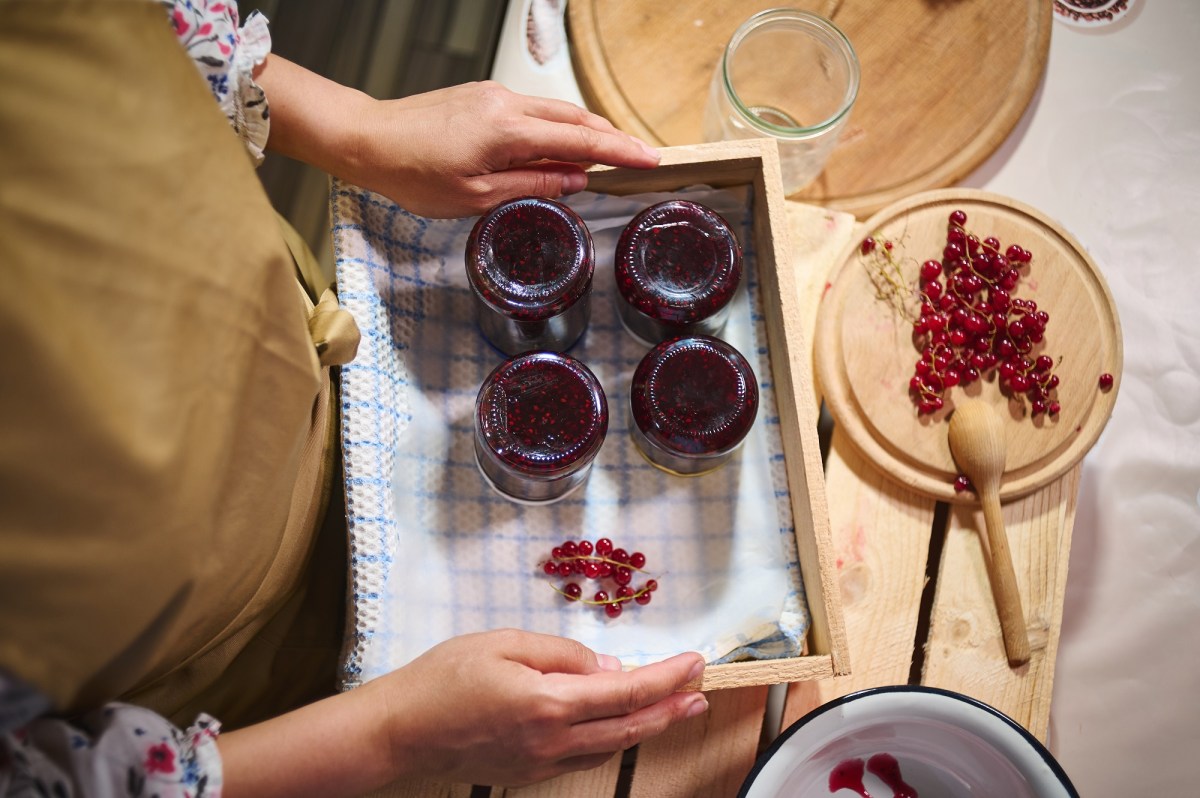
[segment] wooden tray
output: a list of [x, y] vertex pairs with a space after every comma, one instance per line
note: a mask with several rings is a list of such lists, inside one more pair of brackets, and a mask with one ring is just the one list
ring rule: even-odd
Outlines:
[[[830, 411], [857, 447], [882, 470], [910, 487], [942, 500], [976, 501], [972, 493], [956, 494], [951, 485], [958, 472], [947, 445], [947, 420], [958, 396], [977, 396], [991, 403], [1006, 421], [1007, 467], [1001, 486], [1001, 500], [1021, 496], [1049, 483], [1078, 462], [1097, 439], [1112, 411], [1119, 385], [1123, 353], [1120, 326], [1110, 291], [1092, 259], [1060, 225], [1029, 206], [994, 194], [970, 189], [949, 189], [923, 193], [885, 208], [865, 223], [864, 230], [878, 240], [892, 239], [907, 281], [915, 285], [919, 262], [941, 256], [949, 214], [959, 208], [968, 214], [967, 228], [981, 237], [995, 235], [1005, 247], [1015, 242], [1034, 254], [1033, 265], [1012, 296], [1033, 300], [1051, 315], [1043, 344], [1033, 352], [1057, 358], [1059, 416], [1028, 416], [1028, 405], [1009, 400], [992, 380], [948, 391], [946, 407], [933, 415], [918, 416], [907, 389], [919, 351], [913, 344], [911, 324], [878, 297], [857, 240], [847, 247], [831, 273], [830, 284], [819, 311], [815, 350], [816, 368]], [[1099, 375], [1106, 372], [1114, 375], [1115, 383], [1108, 391], [1098, 388]]]
[[849, 672], [840, 594], [834, 569], [822, 466], [816, 428], [816, 408], [795, 275], [790, 269], [780, 267], [790, 263], [787, 244], [788, 225], [776, 147], [763, 139], [664, 149], [661, 166], [648, 171], [597, 166], [589, 172], [589, 190], [619, 195], [676, 190], [682, 187], [701, 183], [718, 188], [751, 185], [754, 205], [753, 235], [763, 302], [772, 375], [774, 381], [797, 546], [811, 622], [805, 657], [714, 665], [706, 668], [698, 688], [705, 690], [817, 679]]
[[847, 127], [821, 178], [793, 198], [865, 216], [892, 202], [922, 190], [952, 185], [989, 157], [1013, 129], [1034, 93], [1045, 68], [1053, 14], [1046, 0], [942, 0], [914, 3], [879, 0], [799, 0], [782, 4], [774, 0], [680, 0], [670, 3], [650, 3], [645, 0], [571, 0], [567, 7], [572, 59], [579, 87], [589, 107], [621, 128], [656, 144], [690, 144], [702, 141], [702, 119], [711, 77], [735, 28], [755, 12], [785, 4], [831, 17], [853, 43], [862, 65], [861, 91]]

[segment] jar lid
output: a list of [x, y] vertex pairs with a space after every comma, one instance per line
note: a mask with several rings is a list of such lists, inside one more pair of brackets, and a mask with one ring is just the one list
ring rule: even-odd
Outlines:
[[550, 352], [534, 352], [510, 358], [495, 369], [482, 384], [476, 403], [476, 430], [489, 455], [502, 465], [533, 477], [552, 477], [588, 463], [598, 451], [606, 435], [608, 424], [608, 409], [604, 392], [595, 375], [580, 361], [569, 356]]
[[466, 249], [466, 263], [469, 280], [476, 293], [485, 303], [504, 314], [520, 320], [543, 320], [559, 314], [576, 302], [590, 287], [594, 268], [594, 247], [590, 234], [581, 218], [565, 205], [543, 198], [525, 197], [501, 203], [478, 219], [469, 236]]
[[750, 365], [738, 351], [722, 340], [708, 336], [668, 339], [650, 350], [636, 369], [632, 380], [630, 398], [633, 421], [648, 440], [668, 451], [686, 456], [712, 456], [731, 451], [739, 445], [751, 428], [757, 413], [759, 393], [756, 378]]
[[737, 290], [742, 272], [742, 250], [736, 238], [723, 218], [706, 206], [688, 200], [671, 200], [648, 207], [632, 219], [622, 232], [617, 247], [614, 266], [618, 290], [629, 304], [649, 317], [669, 323], [690, 324], [712, 315], [728, 304]]

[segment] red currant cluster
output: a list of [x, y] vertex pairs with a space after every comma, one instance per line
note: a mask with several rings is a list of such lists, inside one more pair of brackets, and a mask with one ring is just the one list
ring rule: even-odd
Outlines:
[[[1060, 379], [1053, 372], [1055, 361], [1047, 355], [1032, 355], [1033, 349], [1043, 341], [1049, 315], [1032, 301], [1011, 296], [1032, 261], [1032, 254], [1015, 243], [1005, 249], [994, 235], [981, 239], [966, 229], [967, 215], [961, 209], [951, 212], [941, 259], [924, 261], [919, 270], [920, 311], [913, 323], [914, 342], [921, 353], [908, 387], [919, 414], [929, 415], [943, 408], [945, 391], [956, 385], [968, 385], [996, 371], [1001, 388], [1010, 396], [1028, 398], [1032, 415], [1056, 414], [1061, 410], [1055, 394]], [[876, 251], [876, 240], [866, 237], [859, 248], [864, 257]], [[884, 242], [882, 257], [891, 260], [891, 242]]]
[[632, 585], [635, 573], [645, 573], [646, 556], [637, 550], [631, 553], [622, 548], [614, 548], [613, 542], [607, 538], [599, 538], [594, 545], [589, 540], [567, 541], [553, 548], [549, 559], [541, 564], [544, 575], [559, 577], [565, 580], [580, 576], [590, 580], [611, 581], [612, 595], [605, 589], [598, 590], [591, 599], [583, 598], [583, 589], [577, 581], [566, 581], [562, 587], [553, 586], [568, 601], [578, 601], [584, 604], [603, 607], [607, 617], [616, 618], [622, 614], [623, 605], [633, 602], [640, 605], [650, 604], [652, 594], [659, 587], [656, 580], [648, 579], [638, 589]]

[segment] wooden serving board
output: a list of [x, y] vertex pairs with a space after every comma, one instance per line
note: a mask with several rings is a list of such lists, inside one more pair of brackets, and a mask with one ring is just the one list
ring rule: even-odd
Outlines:
[[1046, 0], [925, 0], [921, 3], [880, 0], [680, 0], [657, 4], [644, 0], [572, 0], [568, 5], [568, 25], [575, 76], [588, 106], [620, 128], [658, 145], [690, 144], [702, 141], [702, 119], [711, 77], [734, 30], [753, 13], [781, 5], [810, 10], [832, 19], [849, 36], [862, 67], [860, 92], [846, 129], [822, 176], [791, 198], [864, 216], [917, 191], [952, 185], [989, 157], [1013, 129], [1034, 94], [1045, 68], [1053, 14]]
[[[950, 213], [959, 208], [968, 214], [967, 229], [982, 238], [995, 235], [1004, 247], [1016, 243], [1033, 253], [1033, 261], [1012, 296], [1032, 300], [1050, 315], [1044, 340], [1031, 355], [1046, 354], [1057, 360], [1059, 415], [1030, 416], [1028, 403], [1007, 398], [992, 375], [969, 386], [949, 389], [945, 408], [931, 415], [919, 416], [907, 390], [920, 352], [913, 339], [911, 322], [879, 297], [870, 270], [877, 267], [876, 259], [861, 256], [858, 239], [846, 248], [834, 268], [819, 311], [814, 351], [817, 374], [831, 412], [855, 445], [883, 471], [922, 493], [944, 500], [976, 501], [973, 493], [956, 494], [951, 484], [958, 473], [947, 443], [948, 418], [956, 400], [968, 395], [990, 402], [1006, 423], [1007, 464], [1001, 487], [1002, 500], [1024, 495], [1059, 477], [1079, 461], [1096, 440], [1110, 416], [1118, 392], [1123, 354], [1120, 326], [1110, 291], [1092, 259], [1060, 225], [1029, 206], [991, 193], [968, 189], [947, 189], [922, 193], [886, 208], [867, 221], [863, 228], [879, 241], [892, 240], [909, 297], [915, 289], [920, 262], [941, 257]], [[1100, 374], [1112, 373], [1115, 383], [1108, 391], [1098, 388]]]

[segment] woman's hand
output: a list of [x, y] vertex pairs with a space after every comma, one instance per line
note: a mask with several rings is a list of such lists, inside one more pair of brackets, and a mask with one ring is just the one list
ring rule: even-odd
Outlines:
[[352, 796], [410, 776], [443, 782], [519, 785], [601, 765], [616, 753], [660, 733], [673, 723], [705, 712], [708, 703], [701, 692], [678, 692], [702, 673], [704, 660], [696, 653], [683, 654], [624, 673], [615, 661], [571, 640], [513, 630], [464, 635], [440, 644], [406, 666], [355, 689], [261, 724], [221, 736], [219, 743], [224, 763], [225, 796]]
[[703, 659], [697, 654], [683, 654], [624, 673], [612, 657], [599, 656], [577, 642], [555, 637], [508, 630], [455, 638], [440, 645], [400, 670], [378, 681], [381, 694], [391, 707], [393, 760], [415, 764], [428, 776], [443, 780], [488, 784], [518, 785], [600, 765], [619, 752], [660, 733], [676, 721], [699, 714], [708, 707], [702, 693], [677, 691], [702, 673]]
[[586, 187], [585, 167], [593, 162], [644, 169], [658, 164], [658, 151], [613, 127], [607, 120], [567, 102], [517, 94], [494, 82], [471, 83], [396, 100], [379, 101], [325, 79], [272, 55], [256, 78], [265, 91], [271, 110], [271, 130], [267, 149], [307, 162], [352, 183], [385, 195], [412, 212], [429, 217], [456, 217], [480, 214], [504, 199], [525, 195], [557, 197]]

